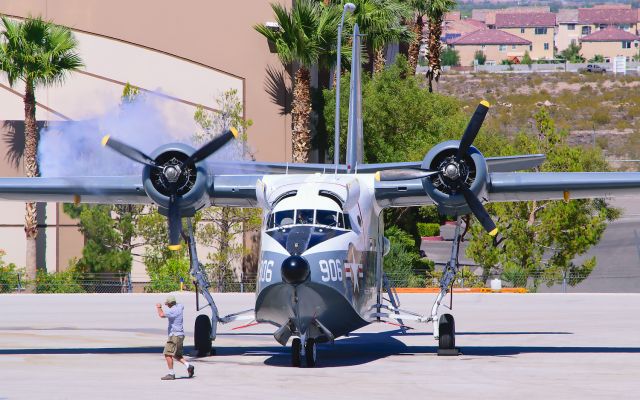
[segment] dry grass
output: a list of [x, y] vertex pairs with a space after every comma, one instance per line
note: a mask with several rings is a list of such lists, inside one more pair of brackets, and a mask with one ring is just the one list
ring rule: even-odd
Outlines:
[[595, 135], [597, 145], [606, 149], [610, 158], [640, 158], [640, 76], [620, 76], [593, 74], [563, 73], [552, 74], [493, 74], [483, 73], [463, 75], [459, 74], [443, 75], [437, 88], [440, 93], [456, 96], [472, 110], [480, 99], [487, 99], [493, 106], [485, 124], [490, 128], [510, 134], [523, 130], [530, 131], [534, 128], [533, 117], [540, 107], [547, 105], [559, 128], [569, 130], [573, 143], [593, 145], [593, 139]]

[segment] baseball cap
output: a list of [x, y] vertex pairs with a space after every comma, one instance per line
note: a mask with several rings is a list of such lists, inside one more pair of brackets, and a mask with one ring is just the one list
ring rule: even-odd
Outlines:
[[166, 299], [165, 304], [167, 304], [176, 303], [176, 299], [175, 296], [168, 296]]

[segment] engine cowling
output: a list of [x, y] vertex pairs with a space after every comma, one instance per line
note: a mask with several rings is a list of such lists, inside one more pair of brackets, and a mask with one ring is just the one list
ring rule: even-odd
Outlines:
[[429, 151], [423, 160], [421, 168], [427, 170], [439, 171], [438, 173], [422, 180], [423, 187], [426, 193], [438, 207], [440, 213], [448, 215], [461, 215], [471, 212], [468, 204], [459, 188], [460, 184], [465, 185], [480, 199], [486, 197], [489, 175], [485, 158], [477, 148], [471, 146], [462, 159], [457, 159], [456, 155], [461, 141], [453, 140], [438, 144]]
[[176, 193], [179, 198], [180, 215], [184, 217], [193, 216], [196, 211], [208, 205], [210, 201], [207, 189], [208, 185], [208, 177], [204, 161], [187, 165], [182, 164], [196, 151], [191, 146], [179, 143], [174, 143], [161, 146], [149, 155], [160, 168], [144, 167], [142, 176], [144, 189], [147, 194], [160, 208], [161, 213], [165, 214], [168, 208], [171, 191], [171, 185], [176, 185]]

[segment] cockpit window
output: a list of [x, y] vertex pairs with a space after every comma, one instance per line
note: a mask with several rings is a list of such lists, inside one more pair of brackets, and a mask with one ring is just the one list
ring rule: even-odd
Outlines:
[[312, 209], [299, 209], [296, 213], [296, 224], [313, 224], [314, 218], [314, 210]]
[[274, 226], [274, 214], [272, 214], [270, 213], [267, 217], [267, 229], [272, 229]]
[[352, 230], [351, 222], [350, 219], [349, 214], [344, 214], [344, 217], [345, 229]]
[[280, 211], [275, 213], [275, 222], [274, 226], [279, 227], [288, 225], [292, 225], [294, 222], [294, 211], [292, 210], [286, 210], [284, 211]]
[[317, 210], [316, 217], [316, 223], [320, 225], [328, 226], [332, 227], [337, 226], [338, 217], [337, 216], [338, 213], [334, 211], [321, 210]]

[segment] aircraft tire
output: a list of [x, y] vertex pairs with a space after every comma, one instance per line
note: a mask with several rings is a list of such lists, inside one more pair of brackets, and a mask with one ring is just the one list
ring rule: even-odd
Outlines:
[[305, 344], [306, 362], [307, 367], [315, 367], [317, 362], [317, 348], [315, 339], [310, 338], [308, 338]]
[[295, 338], [292, 340], [291, 353], [291, 365], [294, 367], [300, 367], [301, 363], [301, 341], [299, 338]]
[[454, 317], [450, 314], [443, 314], [439, 319], [439, 349], [455, 349], [455, 324]]
[[197, 352], [197, 357], [204, 357], [208, 356], [212, 354], [212, 344], [210, 336], [212, 327], [210, 318], [206, 315], [202, 314], [198, 315], [195, 321], [194, 334], [194, 346]]

